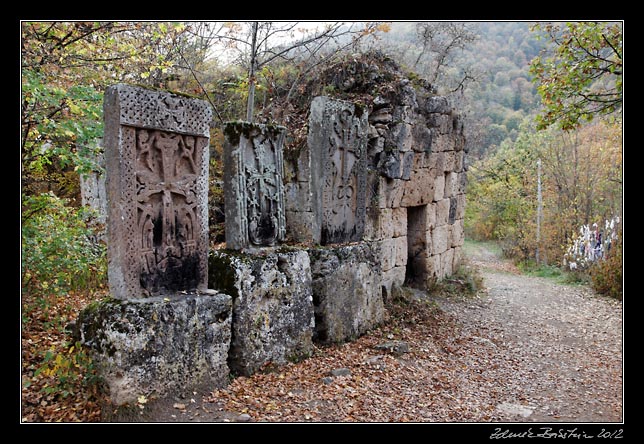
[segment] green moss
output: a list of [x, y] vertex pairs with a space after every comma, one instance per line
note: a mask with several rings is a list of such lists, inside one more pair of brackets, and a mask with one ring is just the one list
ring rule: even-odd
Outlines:
[[224, 254], [212, 254], [209, 256], [208, 275], [209, 287], [218, 290], [235, 298], [239, 295], [235, 283], [235, 272], [231, 255], [226, 253]]

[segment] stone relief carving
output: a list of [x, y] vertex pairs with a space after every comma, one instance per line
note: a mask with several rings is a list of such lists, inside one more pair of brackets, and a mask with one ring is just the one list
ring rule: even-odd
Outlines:
[[366, 188], [366, 125], [362, 118], [357, 116], [353, 105], [342, 102], [334, 101], [327, 104], [324, 114], [325, 121], [328, 126], [328, 150], [324, 162], [324, 175], [322, 195], [322, 244], [356, 241], [360, 240], [364, 227]]
[[198, 282], [197, 275], [195, 226], [198, 224], [197, 219], [196, 179], [198, 174], [199, 154], [196, 137], [157, 130], [136, 129], [136, 150], [137, 224], [140, 237], [141, 259], [141, 281], [142, 287], [153, 293], [165, 288], [172, 290], [196, 287]]
[[206, 102], [165, 92], [120, 84], [108, 88], [105, 97], [105, 149], [109, 211], [108, 226], [108, 273], [113, 296], [122, 299], [153, 296], [185, 290], [192, 290], [207, 286], [208, 213], [207, 203], [208, 181], [208, 146], [211, 111]]
[[226, 239], [228, 247], [234, 249], [249, 247], [264, 247], [273, 246], [285, 238], [284, 192], [282, 179], [283, 171], [282, 146], [284, 135], [284, 128], [233, 122], [227, 125], [227, 134], [238, 140], [236, 146], [231, 144], [224, 154], [224, 167], [228, 174], [224, 179], [226, 203]]

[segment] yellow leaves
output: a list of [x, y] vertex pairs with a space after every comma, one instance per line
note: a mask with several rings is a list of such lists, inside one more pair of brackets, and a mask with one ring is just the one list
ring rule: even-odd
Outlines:
[[391, 30], [391, 26], [390, 23], [388, 23], [384, 22], [386, 23], [381, 23], [376, 26], [376, 30], [386, 33], [390, 31]]

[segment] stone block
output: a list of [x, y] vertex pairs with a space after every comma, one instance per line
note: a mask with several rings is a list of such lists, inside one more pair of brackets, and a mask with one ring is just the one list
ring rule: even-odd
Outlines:
[[406, 207], [424, 205], [433, 201], [434, 193], [434, 181], [432, 177], [430, 169], [425, 168], [420, 170], [415, 171], [410, 181], [404, 182], [403, 189], [403, 195], [400, 202], [400, 206]]
[[233, 312], [232, 337], [229, 358], [230, 370], [237, 374], [251, 375], [268, 362], [279, 365], [300, 360], [311, 355], [313, 350], [312, 340], [314, 325], [314, 317], [310, 261], [307, 252], [303, 250], [284, 252], [269, 252], [262, 255], [243, 254], [215, 249], [210, 256], [210, 286], [233, 295]]
[[356, 245], [311, 249], [309, 252], [311, 259], [313, 297], [315, 308], [315, 340], [324, 343], [336, 343], [356, 338], [381, 323], [384, 318], [384, 308], [382, 296], [382, 271], [377, 257], [369, 244], [363, 243]]
[[406, 272], [406, 266], [396, 267], [382, 273], [382, 283], [383, 301], [386, 302], [390, 299], [391, 294], [394, 287], [401, 287], [405, 284]]
[[441, 278], [451, 276], [454, 272], [453, 266], [454, 252], [453, 248], [448, 248], [446, 251], [440, 254], [441, 268]]
[[443, 276], [442, 273], [440, 254], [434, 255], [428, 255], [425, 260], [427, 275], [425, 283], [429, 287], [438, 279], [442, 279]]
[[434, 255], [444, 253], [447, 249], [451, 247], [449, 238], [450, 236], [450, 227], [447, 225], [442, 225], [434, 228], [431, 233], [432, 245], [432, 249], [431, 253]]
[[203, 389], [211, 390], [216, 387], [224, 387], [229, 382], [229, 370], [227, 362], [231, 338], [231, 297], [224, 294], [180, 294], [172, 296], [122, 300], [106, 300], [91, 304], [80, 313], [75, 325], [73, 334], [74, 338], [90, 349], [90, 354], [99, 374], [105, 382], [110, 400], [114, 405], [134, 404], [140, 395], [165, 397]]
[[455, 219], [463, 219], [465, 215], [466, 198], [466, 194], [458, 194], [456, 195], [457, 203], [455, 217]]
[[464, 170], [465, 164], [465, 153], [462, 151], [455, 151], [455, 156], [454, 171], [457, 172], [461, 172]]
[[428, 114], [426, 118], [427, 125], [432, 128], [436, 128], [440, 134], [448, 134], [452, 132], [452, 120], [451, 116], [444, 114], [432, 113], [434, 114]]
[[375, 247], [374, 252], [379, 260], [382, 271], [386, 271], [392, 269], [396, 264], [396, 246], [395, 239], [390, 238], [386, 238], [381, 241], [374, 242]]
[[456, 197], [450, 197], [450, 205], [448, 217], [448, 224], [452, 224], [455, 222], [456, 218], [457, 203], [458, 201]]
[[364, 238], [365, 240], [374, 241], [393, 237], [392, 210], [391, 208], [381, 208], [373, 207], [368, 209], [365, 227]]
[[409, 123], [404, 122], [397, 124], [392, 128], [390, 129], [390, 133], [393, 140], [398, 151], [402, 153], [403, 152], [411, 151], [413, 144], [413, 126]]
[[419, 153], [429, 153], [433, 150], [432, 143], [432, 139], [433, 135], [429, 128], [423, 124], [421, 120], [418, 120], [412, 129], [413, 142], [412, 149]]
[[451, 224], [452, 234], [451, 238], [452, 240], [452, 248], [461, 247], [464, 243], [464, 219], [457, 219], [452, 226]]
[[455, 141], [454, 136], [450, 134], [440, 133], [439, 130], [433, 129], [434, 136], [433, 134], [432, 151], [435, 152], [442, 152], [453, 151], [455, 148]]
[[444, 154], [443, 169], [445, 173], [454, 171], [455, 163], [455, 152], [453, 151], [446, 151], [442, 154]]
[[455, 273], [456, 272], [462, 264], [463, 255], [461, 246], [460, 246], [453, 248], [454, 253], [453, 260], [452, 269]]
[[426, 214], [426, 230], [430, 230], [436, 226], [436, 222], [437, 203], [432, 203], [427, 205]]
[[468, 172], [464, 171], [458, 173], [458, 194], [462, 194], [466, 193], [467, 183], [467, 173]]
[[437, 174], [441, 174], [445, 171], [444, 167], [445, 163], [445, 153], [441, 152], [432, 152], [429, 157], [429, 167], [437, 171], [436, 175]]
[[446, 172], [445, 175], [445, 187], [444, 198], [450, 198], [458, 194], [458, 173], [452, 172]]
[[385, 237], [398, 237], [406, 235], [407, 231], [407, 209], [402, 207], [391, 209], [391, 236], [382, 236]]
[[410, 183], [385, 178], [380, 176], [378, 184], [378, 200], [380, 208], [395, 208], [400, 207], [405, 188], [405, 184]]
[[424, 112], [427, 113], [434, 113], [447, 114], [451, 112], [451, 108], [447, 98], [443, 96], [434, 96], [427, 99], [425, 103]]
[[434, 187], [434, 201], [439, 201], [443, 199], [444, 198], [445, 186], [445, 176], [444, 174], [440, 174], [435, 178]]
[[449, 219], [449, 214], [451, 202], [449, 198], [443, 199], [437, 202], [436, 203], [436, 226], [442, 226], [447, 224]]
[[401, 153], [402, 157], [401, 165], [401, 179], [404, 181], [409, 181], [411, 177], [412, 169], [414, 164], [414, 160], [416, 153], [412, 151]]
[[407, 264], [408, 254], [408, 240], [407, 236], [403, 236], [394, 239], [395, 243], [395, 263], [394, 267], [403, 267]]

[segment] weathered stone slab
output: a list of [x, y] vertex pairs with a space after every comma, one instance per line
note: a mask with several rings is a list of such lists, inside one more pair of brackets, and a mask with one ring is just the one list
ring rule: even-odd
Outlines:
[[224, 294], [207, 295], [183, 294], [178, 296], [131, 299], [126, 301], [110, 300], [92, 304], [81, 312], [76, 322], [74, 337], [91, 350], [91, 355], [99, 373], [105, 381], [110, 399], [116, 405], [136, 402], [138, 396], [145, 395], [169, 396], [195, 389], [210, 389], [225, 386], [229, 380], [229, 371], [227, 361], [231, 337], [231, 297]]
[[442, 226], [447, 224], [449, 219], [451, 202], [449, 198], [444, 198], [436, 203], [436, 226]]
[[311, 355], [314, 320], [310, 260], [306, 251], [272, 252], [262, 256], [215, 250], [210, 254], [210, 285], [214, 288], [230, 293], [233, 297], [233, 317], [231, 346], [229, 356], [229, 364], [232, 372], [243, 375], [250, 375], [268, 363], [280, 365], [285, 363], [298, 361]]
[[237, 250], [247, 248], [258, 248], [275, 245], [285, 238], [286, 231], [283, 180], [283, 167], [282, 148], [285, 135], [285, 128], [276, 126], [256, 124], [244, 122], [228, 122], [224, 130], [226, 138], [224, 149], [224, 189], [226, 220], [226, 248]]
[[450, 231], [450, 227], [447, 225], [436, 226], [432, 231], [432, 254], [439, 254], [445, 252], [451, 246], [449, 241]]
[[381, 323], [384, 318], [384, 308], [381, 291], [381, 267], [369, 244], [363, 243], [356, 245], [313, 249], [309, 251], [313, 278], [313, 296], [315, 307], [315, 340], [325, 343], [341, 342], [355, 338]]
[[312, 159], [319, 159], [319, 163], [311, 162], [319, 167], [311, 173], [317, 178], [312, 181], [312, 186], [319, 185], [320, 191], [314, 196], [316, 214], [320, 216], [321, 244], [327, 244], [356, 241], [361, 240], [364, 229], [366, 206], [366, 183], [368, 118], [367, 113], [363, 108], [348, 102], [331, 99], [327, 97], [317, 97], [312, 101], [309, 123], [308, 143]]
[[414, 172], [412, 181], [404, 182], [403, 191], [403, 195], [400, 201], [400, 206], [407, 207], [423, 205], [431, 202], [434, 198], [434, 181], [430, 169], [424, 168]]
[[119, 299], [146, 297], [205, 287], [207, 279], [208, 215], [207, 197], [208, 193], [209, 131], [212, 112], [210, 106], [204, 101], [159, 91], [152, 91], [139, 87], [120, 84], [107, 88], [104, 102], [106, 175], [108, 202], [108, 275], [112, 295]]

